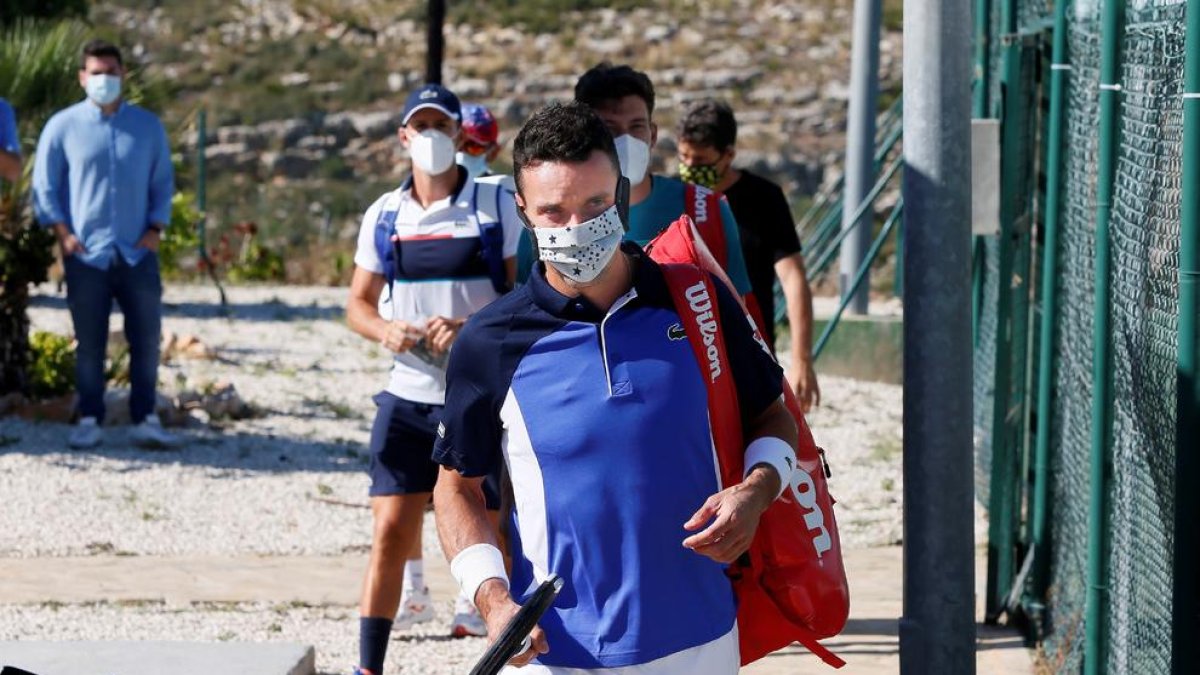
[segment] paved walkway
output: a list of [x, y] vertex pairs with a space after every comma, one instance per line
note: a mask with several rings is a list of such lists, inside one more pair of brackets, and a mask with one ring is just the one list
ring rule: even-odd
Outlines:
[[[178, 606], [194, 602], [295, 602], [351, 606], [356, 604], [365, 556], [329, 557], [116, 557], [0, 559], [0, 604], [60, 603], [71, 604], [108, 601], [161, 601]], [[846, 561], [852, 585], [852, 612], [845, 632], [826, 644], [849, 663], [841, 672], [870, 675], [899, 672], [897, 619], [901, 611], [901, 551], [900, 547], [848, 550]], [[1033, 674], [1032, 656], [1014, 631], [980, 625], [977, 672], [990, 674]], [[742, 670], [751, 675], [788, 675], [830, 672], [819, 660], [799, 648], [780, 651]], [[438, 558], [427, 558], [426, 579], [435, 595], [449, 598], [455, 591], [446, 563]], [[982, 549], [977, 556], [977, 587], [982, 590], [984, 577]]]

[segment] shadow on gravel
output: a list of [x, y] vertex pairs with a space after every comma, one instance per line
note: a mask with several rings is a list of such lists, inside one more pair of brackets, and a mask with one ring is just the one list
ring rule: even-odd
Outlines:
[[228, 470], [228, 477], [236, 478], [239, 472], [293, 473], [298, 472], [334, 473], [339, 472], [364, 472], [370, 462], [366, 446], [351, 440], [318, 441], [266, 433], [248, 433], [180, 432], [186, 439], [185, 446], [175, 450], [149, 450], [136, 447], [129, 440], [127, 428], [105, 428], [105, 442], [97, 448], [81, 450], [67, 448], [67, 437], [72, 427], [63, 424], [31, 422], [10, 417], [0, 418], [0, 456], [19, 453], [34, 457], [45, 457], [49, 463], [63, 467], [89, 469], [96, 458], [128, 462], [124, 467], [110, 467], [105, 470], [133, 473], [161, 465], [202, 466], [217, 470]]
[[[164, 316], [197, 319], [212, 319], [225, 318], [236, 321], [273, 322], [284, 321], [338, 320], [344, 316], [344, 306], [340, 304], [319, 304], [315, 301], [308, 305], [292, 305], [276, 299], [261, 302], [243, 303], [230, 303], [225, 311], [218, 302], [204, 303], [199, 302], [163, 303]], [[37, 308], [67, 310], [66, 295], [31, 295], [30, 306]], [[119, 309], [115, 308], [114, 313], [119, 313]]]

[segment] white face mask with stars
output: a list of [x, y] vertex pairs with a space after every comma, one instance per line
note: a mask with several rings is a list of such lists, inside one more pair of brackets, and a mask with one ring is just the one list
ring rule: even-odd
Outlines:
[[539, 258], [555, 269], [564, 277], [577, 283], [586, 284], [594, 280], [610, 262], [618, 249], [625, 232], [615, 204], [595, 218], [576, 225], [564, 227], [532, 227], [538, 246]]

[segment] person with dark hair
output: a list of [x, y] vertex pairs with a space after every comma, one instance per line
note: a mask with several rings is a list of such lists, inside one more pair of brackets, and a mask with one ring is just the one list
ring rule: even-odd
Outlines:
[[15, 112], [7, 100], [0, 98], [0, 178], [15, 183], [20, 177], [22, 170], [22, 162], [20, 140], [18, 136]]
[[[648, 76], [628, 66], [604, 62], [593, 67], [580, 77], [575, 87], [575, 99], [595, 111], [603, 121], [613, 137], [622, 173], [630, 182], [630, 214], [628, 239], [644, 246], [682, 214], [692, 215], [706, 241], [720, 239], [719, 246], [713, 246], [715, 255], [728, 273], [739, 293], [746, 294], [751, 291], [735, 219], [727, 204], [716, 195], [709, 195], [705, 190], [693, 195], [679, 179], [649, 173], [650, 151], [657, 141], [658, 129], [652, 118], [655, 105], [655, 90]], [[524, 279], [529, 266], [522, 264], [519, 278]], [[531, 255], [520, 257], [532, 259]]]
[[[790, 363], [788, 379], [804, 412], [820, 403], [820, 391], [812, 360], [812, 298], [801, 248], [790, 206], [781, 188], [775, 183], [748, 170], [735, 168], [737, 126], [733, 110], [724, 102], [709, 98], [693, 102], [685, 111], [677, 126], [679, 170], [681, 179], [724, 193], [736, 218], [751, 285], [769, 327], [775, 322], [774, 283], [777, 276], [786, 299], [786, 309], [790, 330]], [[768, 331], [764, 337], [773, 350], [775, 346], [774, 331]]]
[[[446, 403], [433, 455], [442, 468], [433, 494], [438, 532], [453, 575], [483, 615], [492, 642], [548, 573], [560, 574], [566, 585], [532, 633], [530, 646], [509, 663], [533, 675], [600, 673], [731, 675], [740, 663], [734, 596], [724, 569], [748, 548], [763, 512], [790, 482], [797, 427], [781, 401], [782, 372], [755, 338], [735, 297], [719, 283], [692, 301], [709, 307], [686, 319], [677, 309], [663, 270], [633, 241], [624, 241], [629, 185], [621, 174], [617, 148], [603, 120], [581, 102], [551, 105], [535, 113], [518, 133], [513, 151], [518, 204], [540, 258], [527, 283], [474, 315], [463, 328], [448, 366]], [[738, 395], [746, 450], [743, 482], [721, 490], [708, 411], [707, 381], [682, 323], [710, 312], [716, 302], [728, 355], [726, 366]], [[487, 517], [481, 488], [484, 477], [503, 464], [509, 470], [515, 507], [508, 529], [512, 555], [511, 580]]]
[[102, 440], [100, 425], [104, 417], [105, 362], [109, 317], [114, 300], [121, 307], [130, 354], [130, 412], [133, 442], [147, 447], [166, 448], [179, 446], [180, 438], [163, 430], [155, 411], [162, 310], [162, 287], [157, 252], [162, 231], [169, 225], [174, 184], [169, 142], [161, 121], [151, 112], [122, 100], [125, 70], [119, 49], [110, 43], [93, 40], [82, 49], [79, 83], [87, 99], [56, 113], [46, 124], [38, 141], [33, 178], [34, 205], [38, 221], [55, 232], [62, 249], [69, 307], [76, 336], [76, 376], [79, 422], [68, 440], [73, 448], [96, 447]]
[[[370, 498], [374, 523], [372, 546], [360, 603], [360, 657], [356, 674], [382, 674], [391, 632], [433, 619], [433, 603], [424, 581], [421, 539], [422, 520], [439, 470], [430, 457], [445, 395], [445, 364], [467, 317], [502, 295], [512, 283], [517, 242], [522, 229], [511, 190], [473, 178], [466, 168], [455, 164], [455, 152], [461, 139], [461, 102], [452, 92], [438, 84], [427, 84], [409, 93], [397, 136], [412, 159], [412, 174], [397, 188], [382, 195], [366, 210], [359, 232], [354, 270], [346, 312], [351, 329], [388, 350], [393, 360], [388, 386], [373, 398], [378, 408], [371, 434]], [[455, 637], [484, 634], [486, 630], [470, 599], [457, 598], [450, 633]], [[494, 474], [487, 488], [488, 505], [498, 522], [498, 479]]]

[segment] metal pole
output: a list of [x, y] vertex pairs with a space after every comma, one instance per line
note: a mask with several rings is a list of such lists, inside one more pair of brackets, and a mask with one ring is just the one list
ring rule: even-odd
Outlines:
[[1175, 492], [1172, 673], [1179, 674], [1200, 672], [1200, 587], [1195, 574], [1200, 564], [1200, 549], [1195, 530], [1200, 518], [1200, 491], [1195, 488], [1200, 476], [1200, 187], [1196, 186], [1200, 178], [1200, 0], [1189, 0], [1187, 10], [1183, 144], [1179, 308], [1178, 334], [1177, 417]]
[[973, 90], [973, 117], [980, 119], [988, 117], [987, 113], [990, 97], [990, 48], [991, 0], [976, 0], [974, 18], [975, 39], [974, 43], [975, 57], [975, 78]]
[[[1004, 609], [1016, 575], [1016, 534], [1018, 518], [1018, 493], [1019, 471], [1009, 411], [1013, 405], [1013, 340], [1027, 339], [1026, 335], [1017, 333], [1013, 310], [1014, 286], [1019, 275], [1014, 268], [1015, 251], [1021, 234], [1018, 230], [1018, 220], [1027, 207], [1024, 179], [1029, 167], [1019, 165], [1016, 158], [1023, 157], [1024, 133], [1030, 111], [1025, 108], [1026, 85], [1021, 76], [1022, 45], [1018, 39], [1004, 42], [1002, 61], [1001, 152], [1001, 185], [1000, 231], [997, 239], [997, 267], [996, 328], [993, 377], [990, 490], [988, 508], [988, 550], [985, 618], [990, 623], [996, 622]], [[1018, 29], [1017, 0], [1003, 0], [1001, 7], [1001, 31], [1007, 35], [1015, 35]], [[979, 321], [976, 313], [975, 331], [978, 336]]]
[[[974, 118], [981, 119], [987, 118], [990, 99], [991, 0], [975, 0], [974, 24], [975, 30], [975, 78], [972, 105]], [[979, 316], [983, 299], [984, 277], [986, 262], [984, 244], [982, 236], [973, 236], [972, 286], [972, 331], [973, 345], [978, 345], [979, 329]]]
[[905, 250], [904, 327], [904, 597], [899, 632], [901, 674], [950, 673], [972, 675], [975, 671], [972, 390], [970, 263], [970, 185], [971, 34], [962, 28], [971, 24], [971, 0], [905, 0], [903, 25], [905, 160], [903, 181]]
[[1090, 493], [1088, 522], [1088, 550], [1084, 671], [1086, 675], [1099, 675], [1106, 666], [1106, 608], [1109, 599], [1107, 565], [1108, 548], [1107, 517], [1108, 478], [1111, 474], [1111, 331], [1110, 272], [1111, 248], [1110, 230], [1118, 143], [1118, 116], [1120, 100], [1120, 57], [1122, 24], [1125, 8], [1124, 0], [1103, 0], [1100, 59], [1096, 228], [1095, 232], [1094, 319], [1091, 423]]
[[868, 276], [870, 267], [878, 256], [880, 250], [890, 234], [900, 220], [903, 212], [903, 199], [897, 202], [879, 234], [875, 239], [867, 253], [862, 266], [858, 269], [850, 287], [848, 295], [842, 298], [837, 309], [829, 320], [812, 350], [812, 357], [814, 362], [818, 360], [851, 300], [849, 296], [854, 293]]
[[[852, 54], [845, 177], [845, 209], [843, 215], [842, 230], [853, 231], [858, 223], [854, 216], [874, 182], [875, 125], [878, 92], [879, 44], [881, 0], [855, 0]], [[868, 311], [869, 279], [856, 294], [849, 292], [853, 277], [861, 266], [872, 238], [871, 226], [859, 228], [846, 238], [840, 253], [840, 288], [842, 297], [852, 297], [849, 309], [852, 314], [865, 315]], [[858, 218], [867, 218], [867, 225], [873, 220], [870, 212]]]
[[445, 17], [445, 0], [429, 0], [428, 8], [426, 70], [425, 83], [442, 84], [442, 66], [444, 54], [444, 41], [443, 28]]
[[1057, 318], [1058, 244], [1062, 186], [1062, 138], [1065, 113], [1066, 88], [1070, 71], [1066, 46], [1067, 38], [1066, 18], [1068, 1], [1056, 2], [1052, 49], [1046, 169], [1047, 182], [1043, 233], [1042, 308], [1039, 351], [1037, 422], [1034, 465], [1034, 480], [1031, 521], [1033, 566], [1030, 592], [1039, 626], [1049, 578], [1049, 538], [1047, 530], [1049, 506], [1049, 448], [1053, 409], [1053, 387], [1055, 328]]

